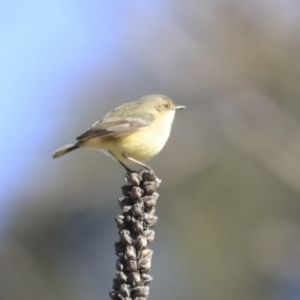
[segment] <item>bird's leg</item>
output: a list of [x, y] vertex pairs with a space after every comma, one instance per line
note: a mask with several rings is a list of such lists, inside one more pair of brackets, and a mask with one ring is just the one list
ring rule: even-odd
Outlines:
[[109, 154], [113, 157], [124, 167], [128, 174], [129, 173], [133, 173], [134, 171], [126, 166], [124, 163], [119, 160], [109, 151]]
[[147, 170], [151, 172], [153, 172], [152, 168], [149, 166], [133, 158], [128, 156], [125, 154], [124, 156], [129, 160], [141, 166]]
[[129, 173], [133, 173], [136, 172], [126, 166], [124, 163], [119, 160], [117, 161], [124, 167], [128, 174]]

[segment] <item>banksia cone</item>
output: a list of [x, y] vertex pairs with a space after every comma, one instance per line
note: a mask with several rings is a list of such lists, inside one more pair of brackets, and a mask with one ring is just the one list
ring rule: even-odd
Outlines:
[[155, 215], [155, 206], [159, 195], [155, 191], [159, 186], [161, 182], [152, 171], [144, 169], [138, 172], [128, 172], [125, 177], [127, 184], [122, 187], [122, 192], [124, 197], [119, 199], [119, 203], [123, 213], [115, 218], [116, 223], [119, 230], [119, 241], [115, 243], [115, 251], [118, 258], [116, 265], [116, 277], [113, 281], [113, 291], [109, 293], [112, 300], [146, 300], [149, 294], [149, 283], [153, 280], [149, 274], [151, 266], [153, 251], [147, 247], [154, 240], [155, 232], [151, 229], [157, 224], [157, 218]]

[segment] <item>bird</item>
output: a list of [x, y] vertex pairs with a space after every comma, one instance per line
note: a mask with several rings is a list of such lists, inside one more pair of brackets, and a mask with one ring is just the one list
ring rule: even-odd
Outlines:
[[106, 114], [102, 120], [96, 122], [82, 134], [77, 137], [75, 143], [69, 144], [59, 149], [53, 153], [53, 158], [57, 158], [76, 149], [81, 148], [101, 149], [104, 152], [109, 154], [119, 162], [128, 172], [133, 171], [125, 164], [135, 163], [146, 169], [151, 170], [149, 166], [144, 163], [154, 157], [162, 150], [169, 137], [176, 110], [185, 108], [185, 106], [177, 106], [168, 96], [157, 94], [142, 97], [136, 101], [126, 103], [115, 108]]

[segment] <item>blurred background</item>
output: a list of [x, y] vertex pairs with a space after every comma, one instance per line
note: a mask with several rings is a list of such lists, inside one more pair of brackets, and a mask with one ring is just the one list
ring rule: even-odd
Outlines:
[[121, 195], [120, 187], [124, 182], [124, 170], [116, 163], [95, 151], [77, 151], [54, 161], [51, 156], [54, 150], [72, 141], [109, 110], [122, 103], [135, 100], [147, 94], [162, 93], [172, 98], [176, 104], [187, 105], [186, 109], [177, 113], [170, 138], [164, 150], [149, 163], [163, 181], [157, 211], [159, 221], [153, 246], [154, 254], [151, 275], [155, 278], [150, 287], [150, 299], [261, 300], [300, 300], [300, 2], [296, 0], [249, 0], [125, 1], [118, 2], [89, 0], [19, 1], [0, 2], [0, 88], [1, 159], [0, 182], [1, 188], [0, 211], [0, 300], [24, 300], [107, 299], [115, 273], [114, 243], [118, 238], [114, 218], [120, 211], [117, 200]]

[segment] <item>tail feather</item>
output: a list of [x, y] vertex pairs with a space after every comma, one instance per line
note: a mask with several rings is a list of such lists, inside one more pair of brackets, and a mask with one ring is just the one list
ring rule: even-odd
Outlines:
[[79, 146], [75, 144], [69, 144], [59, 149], [53, 153], [52, 157], [55, 158], [59, 157], [65, 154], [78, 148], [79, 148]]

